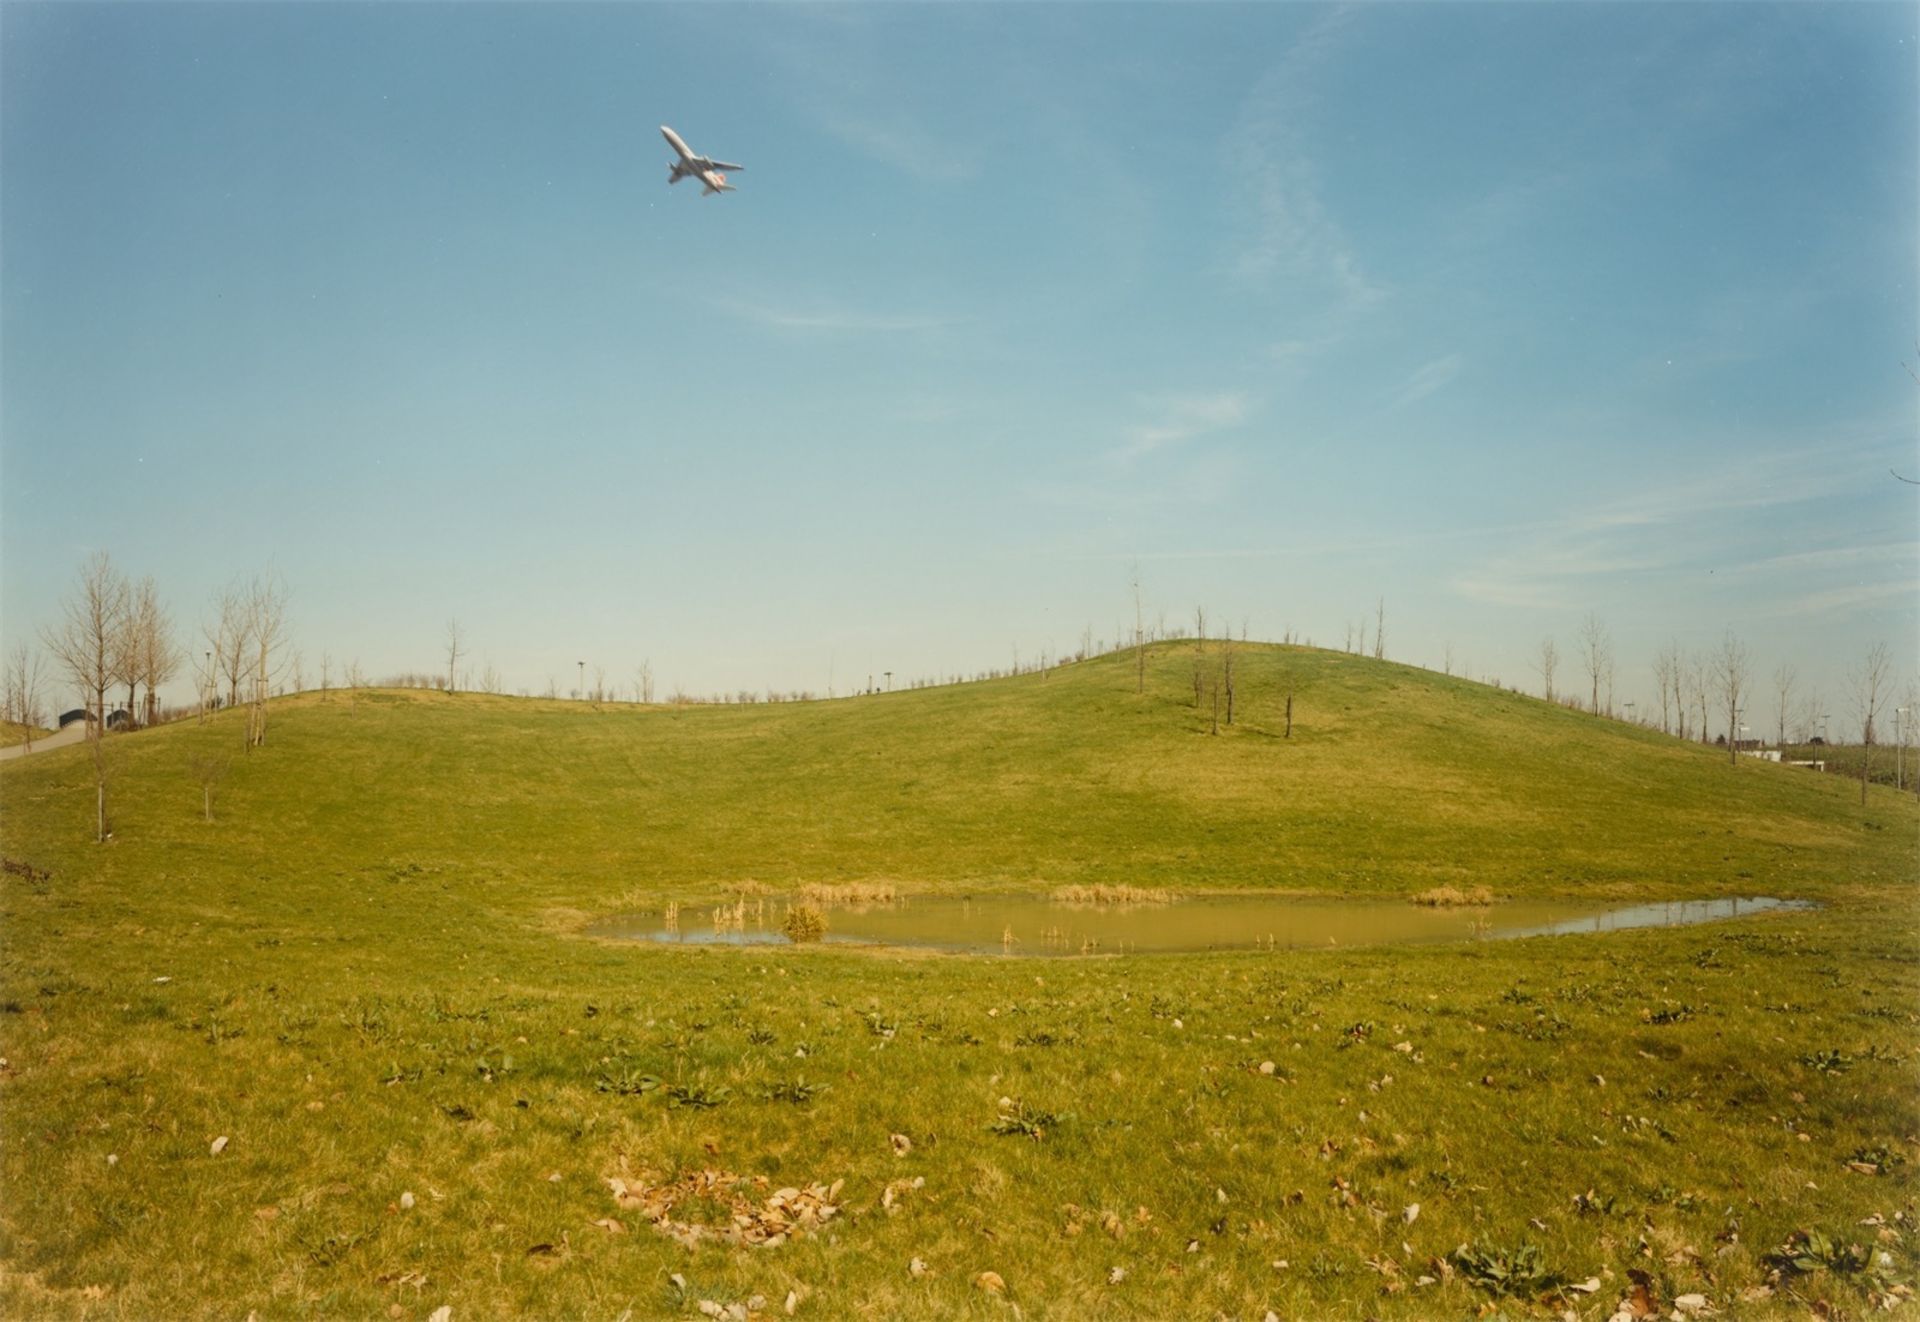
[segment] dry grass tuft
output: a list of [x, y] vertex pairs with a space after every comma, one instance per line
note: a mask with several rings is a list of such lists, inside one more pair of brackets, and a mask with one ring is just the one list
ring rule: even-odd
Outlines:
[[1463, 890], [1451, 885], [1443, 885], [1413, 895], [1410, 900], [1415, 904], [1430, 907], [1488, 906], [1495, 903], [1495, 896], [1491, 889], [1482, 885]]
[[796, 892], [799, 899], [813, 904], [834, 905], [889, 904], [900, 898], [893, 883], [873, 881], [832, 884], [822, 883], [807, 883]]
[[1058, 887], [1051, 892], [1050, 898], [1054, 903], [1070, 905], [1139, 905], [1172, 903], [1175, 897], [1172, 891], [1162, 888], [1146, 888], [1123, 884], [1095, 884]]

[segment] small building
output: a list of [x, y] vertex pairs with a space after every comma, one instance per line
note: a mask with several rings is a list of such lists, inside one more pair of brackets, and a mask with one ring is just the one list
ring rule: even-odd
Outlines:
[[71, 710], [60, 715], [57, 726], [62, 729], [73, 723], [87, 720], [90, 714], [86, 708]]

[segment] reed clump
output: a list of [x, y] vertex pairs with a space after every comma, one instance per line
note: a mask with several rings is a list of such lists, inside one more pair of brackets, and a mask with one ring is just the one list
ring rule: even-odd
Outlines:
[[841, 905], [890, 904], [900, 898], [893, 883], [881, 881], [859, 881], [840, 883], [807, 883], [798, 890], [797, 895], [802, 901], [817, 905]]
[[789, 940], [797, 944], [820, 941], [824, 938], [828, 926], [825, 913], [819, 908], [810, 904], [798, 904], [788, 910], [782, 929]]
[[1162, 888], [1149, 888], [1123, 884], [1092, 884], [1088, 885], [1070, 885], [1055, 888], [1050, 894], [1051, 902], [1069, 905], [1155, 905], [1172, 903], [1175, 898], [1173, 891]]
[[1438, 908], [1493, 905], [1496, 897], [1489, 887], [1481, 885], [1463, 889], [1450, 885], [1442, 885], [1416, 894], [1411, 897], [1412, 904]]

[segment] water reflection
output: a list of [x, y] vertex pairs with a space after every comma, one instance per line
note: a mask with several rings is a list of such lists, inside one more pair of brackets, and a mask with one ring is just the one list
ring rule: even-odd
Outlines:
[[[1188, 952], [1243, 949], [1277, 950], [1498, 939], [1690, 925], [1775, 911], [1813, 909], [1811, 902], [1760, 897], [1664, 902], [1617, 907], [1550, 901], [1517, 901], [1486, 907], [1429, 910], [1400, 900], [1328, 901], [1244, 895], [1187, 898], [1170, 904], [1093, 906], [1060, 904], [1044, 896], [1003, 895], [924, 898], [828, 909], [828, 942], [924, 948], [963, 953], [1044, 956]], [[590, 930], [599, 936], [688, 945], [785, 944], [786, 903], [775, 900], [714, 910], [728, 921], [695, 920], [672, 904], [660, 912], [621, 916]]]

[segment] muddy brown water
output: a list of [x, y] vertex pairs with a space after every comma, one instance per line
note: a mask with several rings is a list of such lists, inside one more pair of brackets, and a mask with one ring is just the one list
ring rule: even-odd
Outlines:
[[[947, 952], [1015, 956], [1062, 956], [1262, 949], [1291, 950], [1501, 939], [1690, 925], [1814, 907], [1810, 902], [1761, 897], [1608, 905], [1542, 900], [1511, 901], [1484, 907], [1426, 908], [1401, 900], [1333, 901], [1244, 894], [1182, 898], [1163, 904], [1079, 905], [1028, 894], [909, 898], [883, 904], [827, 907], [828, 943], [933, 949]], [[675, 915], [660, 910], [623, 915], [590, 928], [591, 934], [646, 942], [689, 945], [784, 944], [785, 901], [762, 900], [738, 907], [682, 904]]]

